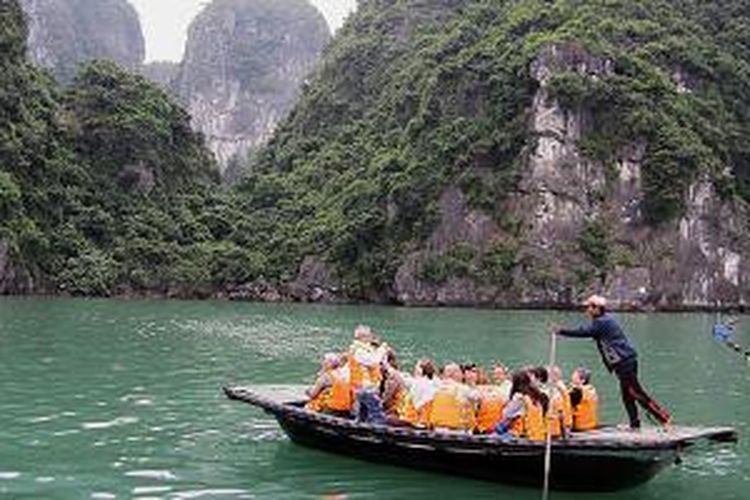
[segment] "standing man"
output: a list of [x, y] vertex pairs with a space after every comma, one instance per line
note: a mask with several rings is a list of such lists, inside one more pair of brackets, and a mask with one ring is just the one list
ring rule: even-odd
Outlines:
[[592, 295], [584, 303], [586, 316], [590, 319], [590, 323], [581, 326], [575, 329], [561, 329], [555, 326], [552, 333], [567, 337], [590, 338], [594, 339], [600, 352], [603, 361], [609, 371], [615, 373], [619, 380], [622, 398], [629, 419], [630, 429], [635, 430], [639, 429], [641, 424], [636, 403], [637, 402], [663, 425], [668, 429], [671, 423], [671, 417], [669, 412], [647, 394], [638, 381], [637, 370], [637, 354], [635, 349], [624, 333], [620, 325], [613, 315], [606, 311], [607, 303], [606, 298], [596, 295]]

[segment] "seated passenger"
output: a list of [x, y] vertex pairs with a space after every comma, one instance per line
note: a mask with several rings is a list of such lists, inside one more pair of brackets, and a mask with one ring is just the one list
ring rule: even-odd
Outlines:
[[444, 367], [442, 376], [434, 396], [430, 418], [430, 426], [434, 428], [465, 431], [470, 432], [476, 427], [475, 420], [476, 405], [479, 399], [478, 392], [463, 384], [463, 374], [459, 365], [453, 363], [449, 363]]
[[596, 390], [590, 382], [591, 374], [589, 370], [583, 367], [579, 367], [574, 370], [571, 377], [572, 388], [570, 392], [570, 397], [572, 409], [573, 423], [573, 431], [584, 431], [591, 430], [597, 427], [598, 423], [597, 413], [598, 409], [598, 398]]
[[384, 409], [386, 414], [387, 420], [395, 425], [412, 421], [416, 421], [416, 416], [404, 377], [399, 371], [395, 356], [391, 350], [387, 355], [382, 367], [383, 379], [381, 386], [381, 391]]
[[415, 409], [417, 413], [417, 421], [416, 425], [420, 427], [429, 427], [434, 397], [437, 390], [438, 381], [436, 377], [436, 369], [434, 363], [428, 359], [421, 359], [415, 366], [412, 377], [408, 384], [410, 395]]
[[398, 371], [394, 363], [389, 363], [385, 372], [386, 382], [384, 386], [384, 398], [387, 415], [390, 421], [395, 425], [410, 425], [416, 427], [426, 427], [429, 423], [429, 418], [436, 387], [433, 378], [435, 370], [431, 360], [419, 360], [415, 366], [413, 374]]
[[341, 356], [330, 352], [324, 356], [315, 384], [306, 391], [309, 399], [305, 406], [308, 410], [320, 412], [328, 412], [348, 416], [352, 408], [352, 395], [349, 380], [349, 371], [347, 366], [342, 364]]
[[573, 416], [569, 393], [567, 388], [562, 380], [562, 372], [558, 366], [553, 366], [549, 371], [550, 379], [552, 384], [550, 398], [551, 399], [549, 416], [550, 426], [550, 431], [553, 438], [566, 437], [573, 425]]
[[500, 375], [500, 384], [494, 382], [499, 379], [494, 377], [493, 383], [482, 384], [478, 387], [480, 399], [477, 412], [476, 425], [476, 431], [480, 433], [492, 433], [501, 420], [503, 409], [508, 400], [510, 390], [506, 391], [502, 385], [505, 375], [503, 367], [503, 371]]
[[498, 434], [505, 435], [509, 434], [535, 441], [542, 441], [546, 440], [547, 428], [545, 421], [545, 417], [549, 403], [548, 397], [536, 387], [529, 370], [521, 370], [513, 374], [513, 385], [510, 401], [504, 406], [502, 419], [495, 430]]
[[468, 363], [466, 364], [460, 365], [462, 374], [463, 383], [470, 387], [476, 387], [478, 384], [480, 373], [478, 368], [476, 364], [472, 363]]

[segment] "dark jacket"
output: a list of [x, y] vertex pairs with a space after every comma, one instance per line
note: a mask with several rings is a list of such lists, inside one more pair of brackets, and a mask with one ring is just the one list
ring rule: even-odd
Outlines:
[[557, 332], [560, 335], [569, 337], [588, 338], [593, 338], [596, 342], [603, 361], [609, 371], [613, 371], [617, 365], [624, 361], [635, 360], [637, 356], [635, 348], [625, 335], [621, 327], [613, 315], [606, 313], [587, 324], [574, 329], [563, 329]]

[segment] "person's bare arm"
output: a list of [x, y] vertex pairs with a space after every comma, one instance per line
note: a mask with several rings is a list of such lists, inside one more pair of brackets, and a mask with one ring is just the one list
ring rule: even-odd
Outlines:
[[322, 392], [331, 386], [332, 382], [329, 375], [324, 373], [325, 374], [320, 375], [313, 386], [307, 389], [306, 393], [310, 399], [314, 399], [316, 397]]

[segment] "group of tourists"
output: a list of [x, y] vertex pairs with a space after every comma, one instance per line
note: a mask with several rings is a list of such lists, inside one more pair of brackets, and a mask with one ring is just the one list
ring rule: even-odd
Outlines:
[[565, 436], [569, 432], [591, 430], [597, 426], [597, 396], [587, 369], [580, 367], [573, 371], [569, 387], [564, 381], [559, 367], [525, 367], [510, 373], [502, 363], [496, 363], [488, 372], [474, 364], [458, 364], [451, 361], [438, 369], [431, 359], [418, 360], [411, 373], [400, 369], [394, 350], [368, 327], [360, 325], [355, 329], [353, 342], [345, 352], [325, 354], [316, 382], [308, 391], [307, 409], [346, 417], [370, 423], [485, 434], [498, 433], [544, 441], [548, 430], [554, 438]]
[[[394, 350], [367, 326], [361, 325], [355, 329], [352, 343], [345, 352], [325, 354], [315, 384], [308, 389], [307, 410], [328, 413], [369, 423], [483, 434], [494, 433], [540, 441], [547, 437], [564, 438], [570, 431], [583, 432], [597, 428], [598, 398], [588, 369], [579, 366], [573, 372], [567, 384], [558, 366], [522, 367], [511, 372], [501, 363], [495, 363], [488, 372], [474, 364], [445, 363], [439, 370], [431, 359], [418, 360], [411, 373], [400, 368]], [[551, 335], [594, 339], [606, 367], [619, 378], [623, 402], [629, 418], [629, 429], [636, 430], [641, 427], [636, 402], [666, 428], [672, 423], [669, 413], [645, 392], [638, 380], [636, 352], [617, 321], [606, 309], [606, 298], [592, 295], [584, 304], [589, 323], [575, 329], [551, 328]]]

